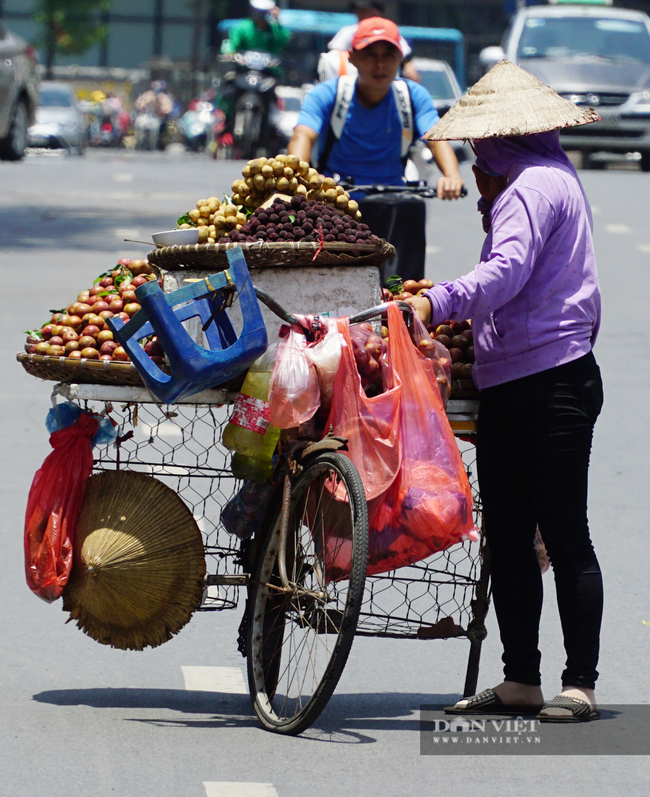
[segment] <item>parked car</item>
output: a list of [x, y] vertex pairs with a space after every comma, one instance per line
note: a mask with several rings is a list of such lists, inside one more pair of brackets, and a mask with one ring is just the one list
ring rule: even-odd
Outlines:
[[36, 108], [38, 104], [38, 80], [36, 70], [37, 61], [34, 51], [24, 40], [8, 31], [0, 21], [0, 160], [19, 160], [23, 157], [27, 143], [27, 130], [34, 121]]
[[481, 52], [481, 61], [489, 68], [504, 57], [513, 61], [564, 96], [577, 104], [592, 107], [602, 116], [602, 121], [584, 126], [571, 128], [569, 132], [561, 134], [562, 145], [569, 150], [580, 150], [586, 157], [596, 152], [640, 152], [642, 170], [650, 172], [650, 17], [642, 12], [612, 7], [578, 4], [525, 7], [517, 12], [505, 34], [502, 47], [489, 47]]
[[62, 82], [42, 81], [39, 88], [39, 105], [36, 111], [36, 121], [28, 130], [28, 146], [52, 149], [64, 149], [80, 155], [84, 152], [87, 140], [86, 123], [71, 86]]
[[[438, 112], [441, 117], [451, 108], [462, 95], [462, 92], [454, 72], [451, 67], [446, 61], [417, 57], [412, 59], [412, 64], [420, 75], [422, 86], [427, 89]], [[451, 141], [459, 163], [469, 160], [470, 155], [467, 145], [460, 141]]]
[[279, 132], [282, 137], [286, 140], [284, 146], [291, 139], [298, 117], [303, 100], [307, 92], [311, 87], [309, 84], [300, 88], [285, 86], [276, 86], [276, 94], [277, 100], [276, 107], [271, 109], [270, 114], [270, 120]]

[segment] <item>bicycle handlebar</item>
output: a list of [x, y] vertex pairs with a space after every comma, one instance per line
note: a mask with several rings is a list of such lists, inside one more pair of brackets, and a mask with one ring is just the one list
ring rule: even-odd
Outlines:
[[[345, 182], [338, 183], [348, 192], [360, 192], [370, 195], [407, 193], [412, 194], [426, 198], [437, 198], [437, 191], [435, 187], [424, 185], [420, 185], [406, 184], [402, 186], [387, 186], [379, 184], [365, 185], [357, 185]], [[461, 188], [460, 196], [465, 197], [468, 193], [466, 185]]]
[[[263, 290], [257, 287], [254, 287], [257, 298], [282, 320], [289, 324], [300, 325], [298, 318], [284, 309], [279, 303]], [[388, 303], [384, 303], [368, 309], [349, 317], [349, 323], [353, 324], [365, 322], [376, 316], [380, 315], [387, 310]], [[402, 312], [412, 312], [411, 304], [401, 301], [396, 302]]]

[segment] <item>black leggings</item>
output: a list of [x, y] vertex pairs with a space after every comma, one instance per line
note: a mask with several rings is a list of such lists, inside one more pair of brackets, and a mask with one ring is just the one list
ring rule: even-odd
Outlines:
[[503, 646], [505, 680], [534, 685], [540, 685], [539, 623], [542, 605], [542, 578], [534, 546], [536, 527], [540, 530], [554, 569], [557, 598], [567, 658], [561, 684], [594, 689], [596, 679], [602, 606], [602, 581], [599, 565], [590, 540], [587, 519], [587, 476], [593, 427], [602, 405], [603, 395], [599, 369], [592, 353], [572, 362], [482, 391], [477, 434], [477, 467], [484, 512], [486, 536], [490, 548], [493, 598]]

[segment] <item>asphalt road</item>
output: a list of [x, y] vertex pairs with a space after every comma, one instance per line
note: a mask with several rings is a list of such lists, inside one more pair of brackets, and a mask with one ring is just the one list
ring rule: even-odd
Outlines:
[[[201, 196], [224, 192], [242, 164], [213, 162], [197, 156], [88, 153], [84, 158], [30, 157], [18, 164], [0, 163], [0, 263], [2, 283], [0, 386], [2, 413], [0, 592], [0, 795], [12, 796], [143, 797], [261, 797], [297, 797], [320, 792], [344, 797], [478, 794], [499, 797], [529, 793], [567, 797], [588, 791], [591, 795], [647, 795], [650, 770], [646, 756], [420, 756], [419, 707], [425, 703], [452, 703], [462, 690], [468, 645], [461, 640], [425, 642], [357, 638], [337, 691], [319, 721], [299, 738], [282, 738], [259, 730], [242, 687], [245, 664], [235, 648], [241, 610], [196, 616], [178, 636], [160, 648], [139, 653], [117, 651], [97, 644], [66, 622], [58, 604], [47, 605], [33, 596], [24, 583], [22, 537], [26, 498], [33, 475], [50, 450], [44, 425], [51, 385], [28, 376], [14, 360], [24, 341], [22, 331], [41, 322], [49, 308], [66, 302], [121, 256], [136, 256], [147, 249], [122, 239], [147, 240], [150, 232], [167, 228]], [[598, 695], [600, 704], [649, 704], [648, 663], [650, 652], [650, 562], [646, 510], [650, 440], [650, 372], [647, 305], [650, 294], [650, 228], [647, 222], [650, 176], [629, 170], [580, 173], [594, 210], [596, 248], [603, 294], [603, 322], [596, 350], [605, 381], [606, 403], [596, 429], [591, 475], [590, 520], [607, 587]], [[430, 204], [427, 275], [436, 281], [461, 275], [475, 265], [483, 236], [472, 187], [467, 200]], [[557, 693], [564, 658], [550, 572], [541, 631], [545, 695]], [[481, 689], [500, 681], [499, 643], [493, 616], [489, 615], [479, 685]]]

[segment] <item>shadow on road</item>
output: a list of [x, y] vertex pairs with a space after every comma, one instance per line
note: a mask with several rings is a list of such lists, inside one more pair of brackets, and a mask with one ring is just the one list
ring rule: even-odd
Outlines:
[[[125, 247], [124, 238], [134, 237], [133, 228], [137, 228], [142, 240], [146, 242], [152, 231], [169, 229], [171, 217], [163, 212], [144, 216], [140, 211], [136, 223], [131, 210], [90, 210], [86, 208], [36, 208], [25, 205], [0, 210], [0, 224], [5, 232], [0, 239], [0, 249], [40, 249], [53, 250], [88, 249], [96, 251], [113, 251]], [[141, 246], [143, 257], [147, 252], [146, 246]], [[126, 236], [119, 231], [131, 231]]]
[[[152, 709], [178, 711], [187, 714], [210, 714], [210, 717], [178, 720], [165, 717], [128, 717], [129, 721], [139, 722], [158, 726], [178, 726], [199, 728], [254, 727], [259, 726], [252, 710], [249, 696], [241, 694], [179, 690], [121, 688], [115, 689], [54, 690], [35, 694], [32, 700], [58, 706], [86, 706], [97, 708]], [[301, 737], [309, 740], [342, 743], [371, 743], [377, 740], [363, 732], [374, 731], [420, 731], [419, 711], [422, 705], [439, 704], [450, 705], [460, 698], [458, 694], [383, 693], [335, 694], [330, 700], [323, 714]]]

